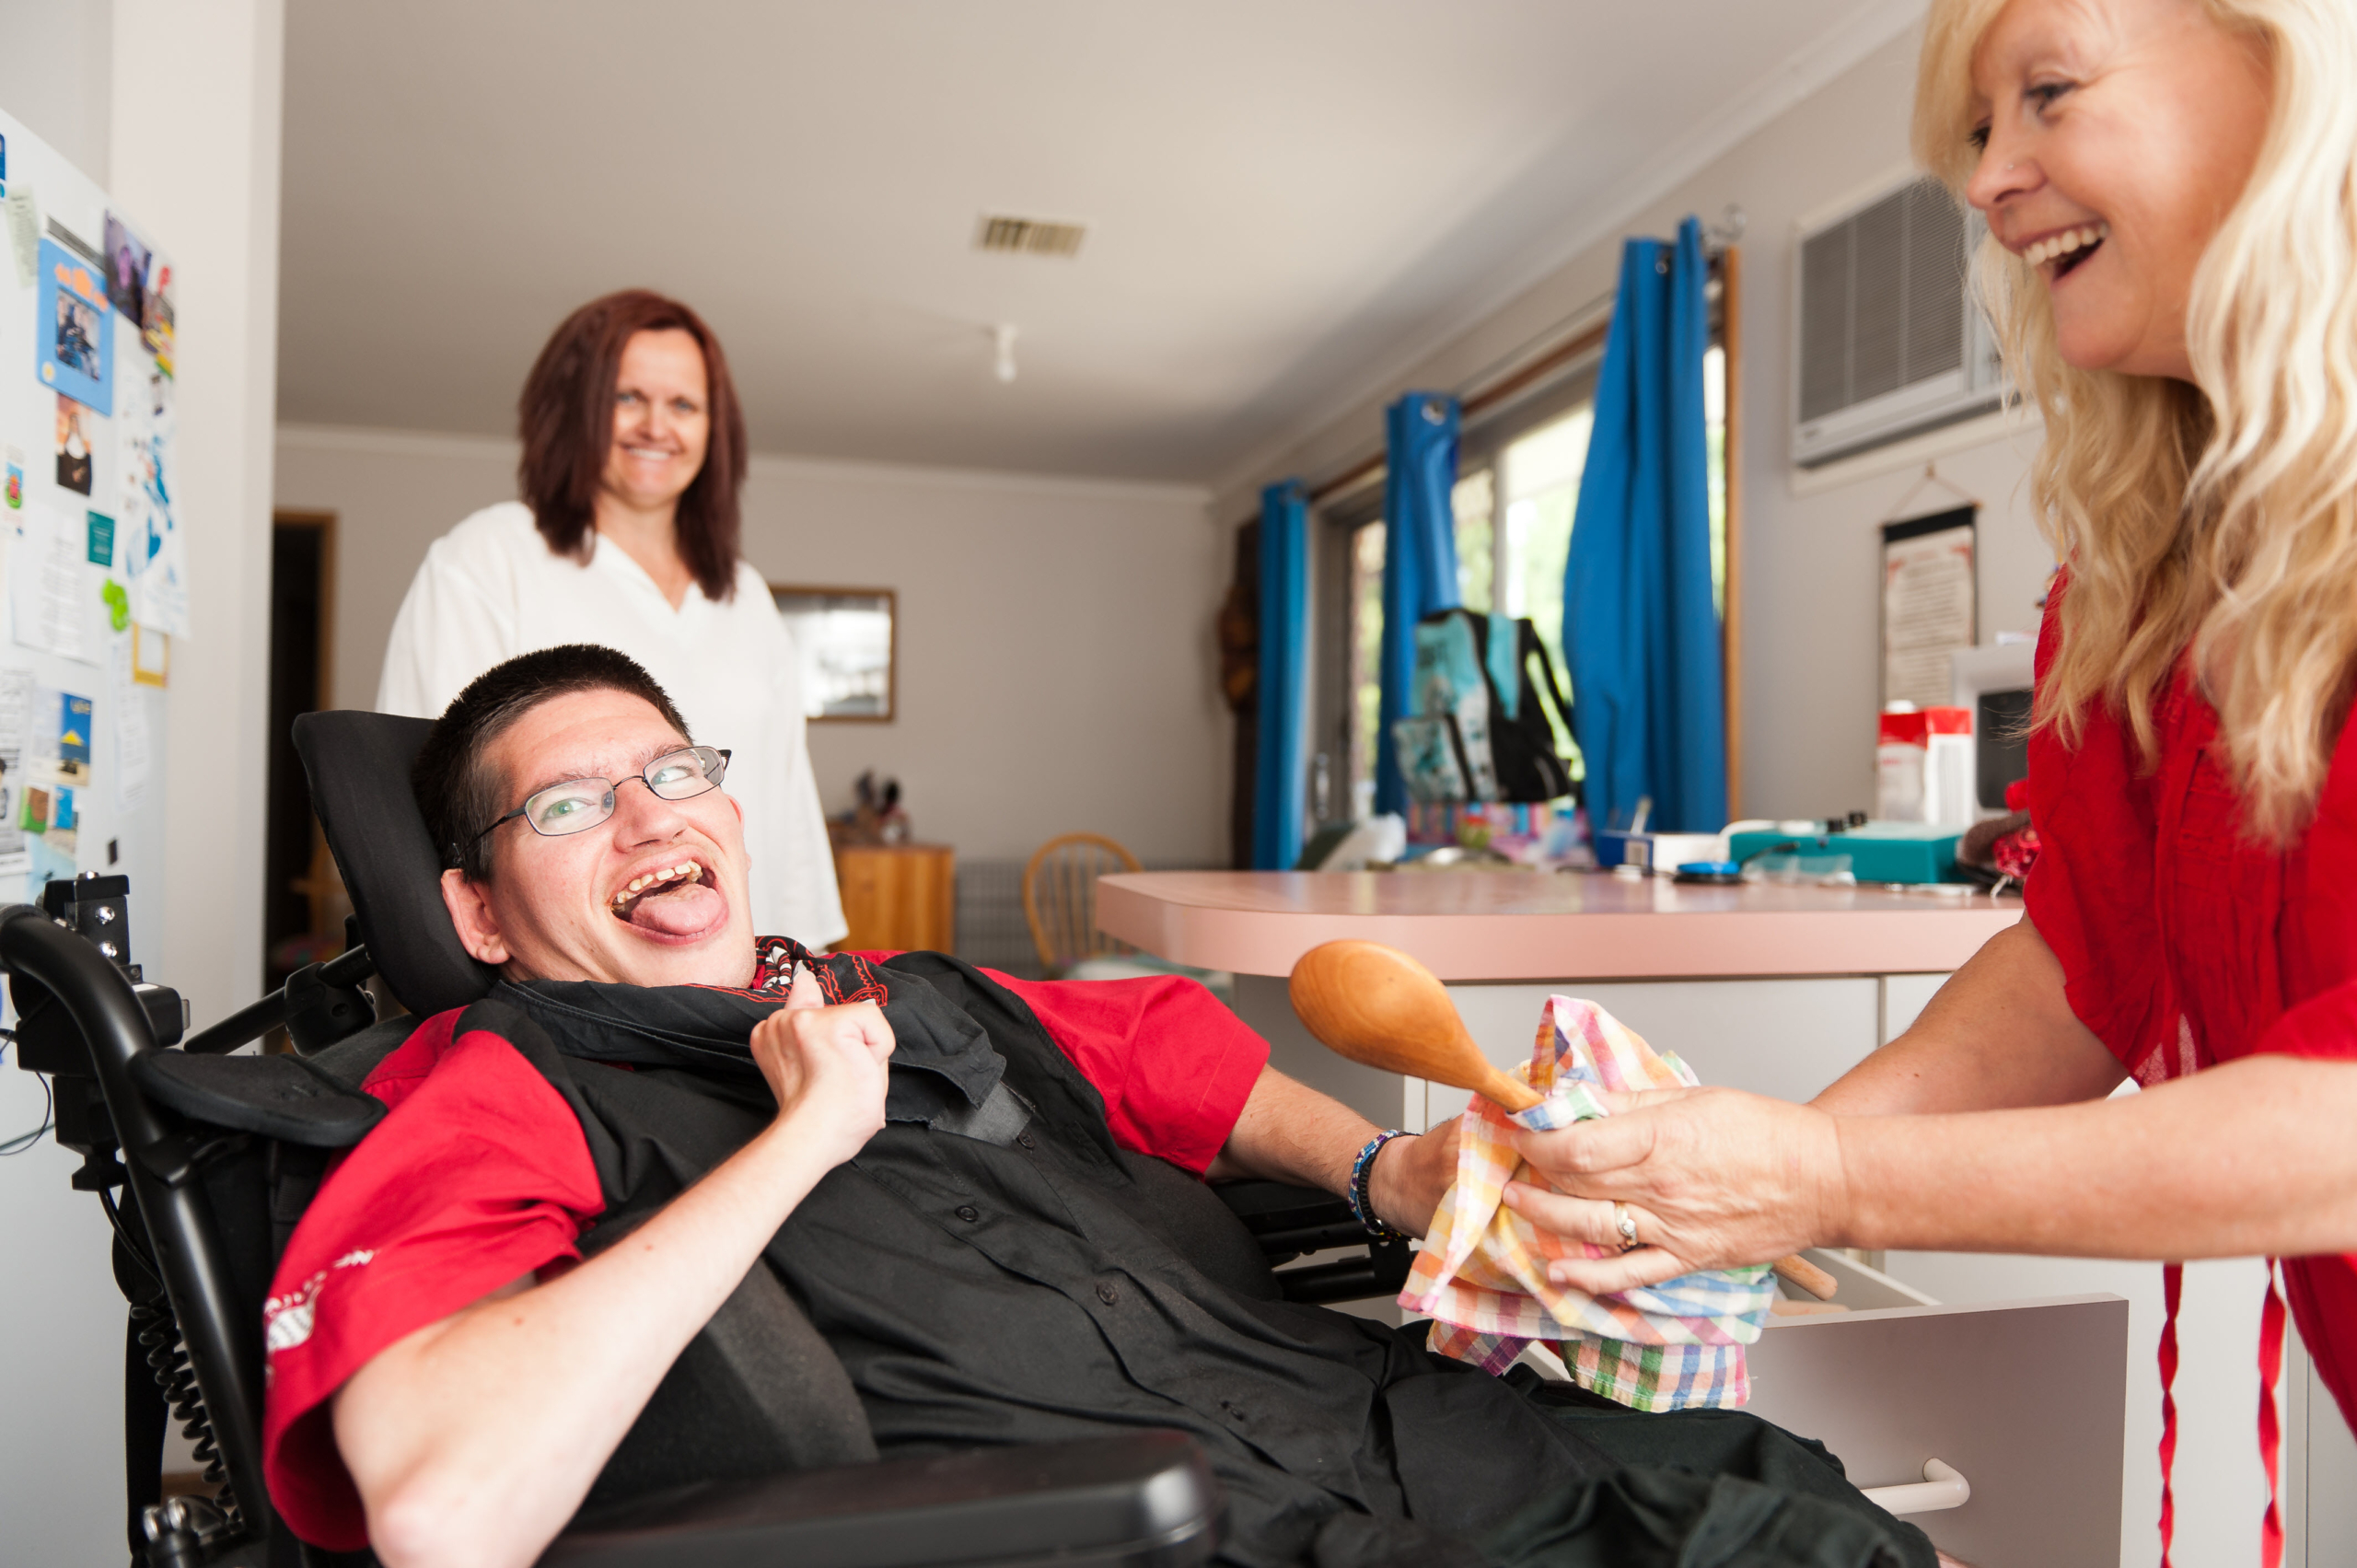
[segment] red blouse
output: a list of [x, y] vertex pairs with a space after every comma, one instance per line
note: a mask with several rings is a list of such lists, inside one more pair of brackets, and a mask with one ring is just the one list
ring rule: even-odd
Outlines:
[[[2237, 796], [2223, 762], [2213, 710], [2184, 670], [2157, 705], [2158, 764], [2145, 767], [2124, 718], [2091, 713], [2075, 750], [2047, 728], [2029, 739], [2030, 810], [2043, 847], [2024, 889], [2030, 919], [2062, 965], [2072, 1009], [2145, 1086], [2258, 1052], [2357, 1060], [2357, 724], [2343, 728], [2314, 822], [2290, 850], [2279, 852], [2243, 835]], [[2357, 1428], [2357, 1255], [2323, 1255], [2283, 1261], [2292, 1309], [2320, 1374], [2350, 1423]], [[2050, 606], [2036, 663], [2042, 682], [2060, 637]]]

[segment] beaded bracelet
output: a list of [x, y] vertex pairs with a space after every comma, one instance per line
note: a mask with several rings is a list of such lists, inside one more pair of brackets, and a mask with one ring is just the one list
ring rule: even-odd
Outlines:
[[1347, 1196], [1353, 1215], [1370, 1235], [1381, 1239], [1400, 1239], [1405, 1235], [1373, 1215], [1368, 1190], [1374, 1160], [1380, 1150], [1390, 1140], [1411, 1134], [1400, 1129], [1390, 1129], [1378, 1133], [1358, 1151], [1353, 1163]]

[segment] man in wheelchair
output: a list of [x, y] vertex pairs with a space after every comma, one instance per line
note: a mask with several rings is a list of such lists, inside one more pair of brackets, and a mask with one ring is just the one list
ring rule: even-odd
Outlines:
[[[332, 1551], [370, 1546], [386, 1563], [529, 1562], [580, 1508], [678, 1483], [909, 1453], [1178, 1429], [1202, 1446], [1228, 1500], [1223, 1560], [1239, 1564], [1406, 1562], [1926, 1564], [1930, 1543], [1859, 1496], [1820, 1448], [1736, 1411], [1641, 1415], [1520, 1369], [1500, 1379], [1427, 1352], [1422, 1334], [1283, 1299], [1265, 1264], [1199, 1178], [1260, 1175], [1344, 1193], [1372, 1126], [1266, 1066], [1266, 1046], [1190, 981], [1025, 984], [934, 953], [819, 955], [750, 928], [738, 811], [725, 790], [726, 753], [698, 745], [651, 678], [610, 649], [575, 646], [526, 655], [482, 676], [435, 725], [412, 775], [423, 816], [449, 857], [442, 897], [465, 949], [501, 975], [486, 999], [424, 1020], [362, 1083], [389, 1112], [327, 1178], [287, 1245], [268, 1300], [264, 1460], [271, 1496], [296, 1534]], [[1361, 1195], [1382, 1223], [1422, 1234], [1454, 1174], [1453, 1137], [1382, 1145]]]

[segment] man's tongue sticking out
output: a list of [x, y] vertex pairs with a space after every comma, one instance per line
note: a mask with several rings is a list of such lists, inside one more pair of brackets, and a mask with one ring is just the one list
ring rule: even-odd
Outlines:
[[668, 935], [683, 936], [697, 935], [716, 925], [725, 915], [725, 901], [716, 890], [698, 881], [642, 894], [626, 912], [629, 922], [637, 927]]

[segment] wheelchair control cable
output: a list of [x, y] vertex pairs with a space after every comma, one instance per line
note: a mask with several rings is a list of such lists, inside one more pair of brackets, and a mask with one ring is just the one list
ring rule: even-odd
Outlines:
[[190, 1441], [204, 1483], [215, 1488], [214, 1504], [222, 1512], [224, 1527], [232, 1534], [243, 1529], [243, 1512], [227, 1476], [225, 1460], [175, 1317], [161, 1289], [153, 1300], [131, 1302], [130, 1312], [138, 1342], [172, 1419], [180, 1423], [183, 1436]]
[[143, 1273], [161, 1290], [163, 1283], [160, 1275], [144, 1246], [134, 1237], [125, 1224], [110, 1191], [102, 1189], [98, 1195], [121, 1247]]
[[[40, 1125], [28, 1132], [0, 1141], [0, 1158], [21, 1154], [35, 1146], [55, 1126], [55, 1106], [54, 1090], [47, 1074], [35, 1073], [44, 1092], [44, 1109]], [[13, 1043], [13, 1032], [0, 1029], [0, 1060], [4, 1060], [7, 1043]]]

